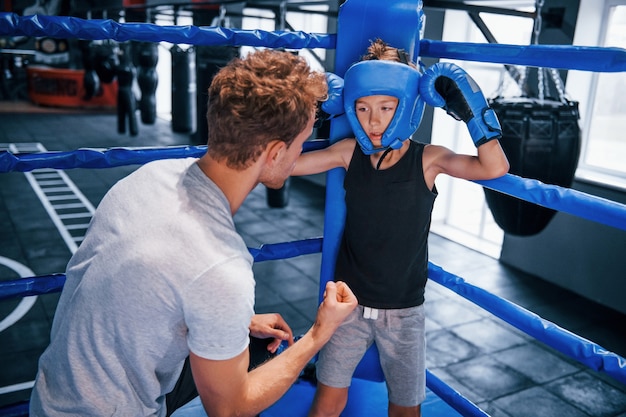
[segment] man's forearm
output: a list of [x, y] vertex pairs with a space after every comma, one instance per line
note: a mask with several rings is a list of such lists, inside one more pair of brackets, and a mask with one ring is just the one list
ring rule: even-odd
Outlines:
[[273, 404], [284, 395], [297, 379], [304, 367], [324, 345], [328, 341], [327, 337], [317, 337], [315, 330], [311, 329], [293, 345], [274, 358], [251, 371], [248, 376], [248, 388], [246, 393], [247, 397], [245, 401], [246, 405], [242, 407], [243, 415], [255, 416]]

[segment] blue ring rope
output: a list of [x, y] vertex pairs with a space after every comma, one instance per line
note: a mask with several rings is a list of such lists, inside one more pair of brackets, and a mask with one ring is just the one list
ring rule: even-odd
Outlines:
[[[429, 279], [442, 285], [545, 344], [567, 355], [594, 370], [604, 372], [618, 381], [626, 384], [626, 359], [594, 343], [564, 329], [549, 321], [507, 300], [466, 282], [463, 278], [448, 272], [431, 262], [429, 266]], [[0, 301], [18, 297], [47, 294], [61, 291], [66, 279], [66, 274], [51, 274], [0, 282]], [[312, 238], [297, 241], [263, 245], [258, 249], [248, 248], [256, 262], [284, 259], [321, 252], [322, 246], [322, 238]], [[469, 411], [473, 408], [465, 409], [464, 400], [458, 397], [454, 402], [465, 411]], [[457, 398], [460, 394], [456, 393], [452, 398]], [[441, 396], [446, 394], [435, 392]]]
[[[91, 40], [102, 40], [109, 39], [122, 42], [131, 40], [153, 42], [165, 41], [176, 44], [182, 44], [216, 46], [221, 45], [300, 49], [307, 48], [334, 49], [337, 43], [336, 34], [310, 34], [300, 31], [293, 32], [233, 29], [220, 27], [199, 26], [161, 26], [149, 23], [120, 23], [113, 20], [94, 19], [90, 20], [65, 16], [45, 16], [41, 15], [21, 16], [14, 13], [2, 12], [0, 16], [0, 35], [11, 36], [48, 36], [60, 38], [77, 38]], [[484, 62], [601, 72], [619, 72], [626, 71], [626, 49], [618, 48], [554, 45], [535, 45], [483, 44], [459, 42], [447, 42], [422, 39], [419, 45], [419, 52], [422, 57], [445, 58]]]
[[464, 416], [469, 417], [490, 417], [490, 416], [457, 391], [451, 388], [433, 373], [426, 369], [426, 384], [430, 390], [442, 399], [449, 405]]
[[439, 266], [429, 262], [429, 279], [434, 281], [446, 287], [538, 340], [578, 361], [592, 369], [606, 373], [618, 381], [626, 384], [626, 359], [605, 349], [598, 345], [573, 333], [568, 331], [528, 310], [481, 288], [468, 283], [462, 278], [446, 271]]
[[157, 42], [165, 41], [175, 44], [183, 44], [213, 46], [245, 46], [298, 49], [311, 48], [333, 49], [336, 42], [336, 36], [331, 34], [310, 34], [299, 31], [288, 32], [282, 31], [247, 30], [205, 26], [164, 26], [148, 23], [120, 23], [110, 19], [96, 19], [88, 20], [75, 17], [34, 15], [28, 16], [20, 16], [14, 13], [2, 12], [0, 16], [0, 35], [67, 38], [77, 38], [89, 40], [112, 40], [123, 42], [132, 40], [136, 41]]
[[[13, 298], [47, 294], [61, 291], [66, 279], [66, 274], [54, 274], [20, 278], [0, 282], [0, 301]], [[284, 259], [321, 252], [322, 242], [322, 237], [270, 244], [264, 244], [257, 248], [248, 248], [255, 262]]]
[[626, 49], [614, 47], [597, 47], [558, 45], [533, 45], [487, 44], [459, 42], [445, 42], [424, 39], [420, 41], [420, 55], [425, 57], [444, 58], [493, 63], [577, 70], [599, 72], [619, 72], [626, 71]]
[[[90, 168], [106, 168], [137, 164], [142, 164], [156, 160], [173, 158], [200, 157], [206, 152], [207, 145], [194, 146], [146, 147], [122, 147], [102, 149], [84, 148], [71, 151], [54, 151], [35, 153], [26, 153], [14, 154], [8, 151], [0, 151], [0, 173], [15, 172], [26, 172], [43, 168], [59, 169]], [[328, 140], [311, 140], [304, 143], [303, 152], [319, 149], [328, 146]]]
[[[42, 168], [62, 169], [85, 168], [104, 168], [146, 163], [154, 160], [172, 158], [199, 157], [206, 152], [206, 146], [175, 146], [162, 148], [121, 148], [99, 149], [79, 149], [74, 151], [15, 154], [7, 151], [0, 152], [0, 173], [17, 171], [24, 172]], [[538, 180], [529, 179], [510, 174], [496, 179], [474, 182], [480, 185], [545, 207], [564, 212], [622, 230], [626, 230], [626, 205], [571, 189], [544, 183]], [[304, 152], [328, 147], [329, 140], [313, 140], [305, 142], [303, 148]]]

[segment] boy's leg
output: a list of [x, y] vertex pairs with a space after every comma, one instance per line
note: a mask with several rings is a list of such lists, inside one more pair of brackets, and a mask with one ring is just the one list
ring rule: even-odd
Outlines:
[[389, 417], [420, 417], [420, 404], [425, 400], [425, 318], [424, 305], [415, 307], [395, 310], [383, 310], [381, 313], [384, 320], [380, 321], [381, 315], [376, 322], [376, 341], [389, 392]]
[[308, 415], [310, 417], [338, 417], [345, 407], [347, 402], [349, 388], [336, 388], [328, 386], [318, 382], [312, 406]]
[[388, 417], [421, 417], [421, 404], [413, 407], [405, 407], [396, 405], [390, 402], [389, 404]]
[[352, 377], [356, 367], [371, 344], [373, 336], [370, 327], [371, 320], [363, 318], [363, 306], [358, 306], [344, 321], [320, 352], [316, 364], [317, 387], [312, 407], [309, 413], [309, 417], [335, 417], [339, 416], [347, 404], [348, 392]]

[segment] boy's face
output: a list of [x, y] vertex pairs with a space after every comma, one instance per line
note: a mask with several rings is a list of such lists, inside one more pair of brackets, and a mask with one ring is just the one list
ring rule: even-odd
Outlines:
[[399, 102], [396, 97], [385, 95], [373, 95], [371, 96], [365, 96], [358, 99], [355, 104], [356, 115], [358, 120], [374, 147], [382, 147], [382, 137], [386, 129], [392, 120]]

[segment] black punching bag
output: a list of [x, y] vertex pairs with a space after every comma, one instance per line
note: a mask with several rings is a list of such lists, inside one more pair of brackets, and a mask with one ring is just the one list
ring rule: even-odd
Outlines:
[[172, 69], [172, 94], [171, 98], [172, 118], [172, 129], [174, 132], [187, 133], [193, 133], [196, 129], [196, 91], [195, 50], [192, 46], [187, 49], [182, 49], [178, 45], [174, 45], [170, 50], [172, 57], [171, 63]]
[[196, 132], [192, 137], [194, 143], [201, 145], [206, 145], [208, 137], [208, 129], [206, 116], [208, 100], [208, 89], [215, 74], [223, 67], [234, 58], [239, 56], [239, 48], [228, 46], [196, 46], [196, 56], [197, 112], [197, 123]]
[[129, 134], [135, 137], [138, 133], [138, 128], [136, 116], [136, 99], [132, 88], [136, 74], [135, 68], [130, 57], [130, 45], [127, 43], [121, 45], [120, 61], [116, 71], [116, 75], [118, 80], [117, 113], [118, 133], [125, 133], [126, 129], [126, 120], [128, 119]]
[[134, 44], [137, 74], [137, 82], [141, 91], [141, 96], [139, 104], [141, 119], [144, 124], [154, 124], [156, 120], [156, 97], [155, 95], [158, 83], [158, 75], [156, 70], [156, 66], [158, 62], [158, 44], [151, 42], [135, 42]]
[[[500, 142], [510, 164], [509, 173], [551, 184], [569, 188], [572, 183], [579, 158], [581, 143], [581, 131], [578, 123], [579, 117], [578, 102], [548, 99], [540, 100], [536, 98], [519, 97], [490, 99], [489, 104], [497, 114], [503, 130]], [[486, 200], [496, 222], [505, 232], [513, 235], [526, 236], [537, 234], [545, 228], [556, 212], [550, 209], [531, 203], [485, 188]]]

